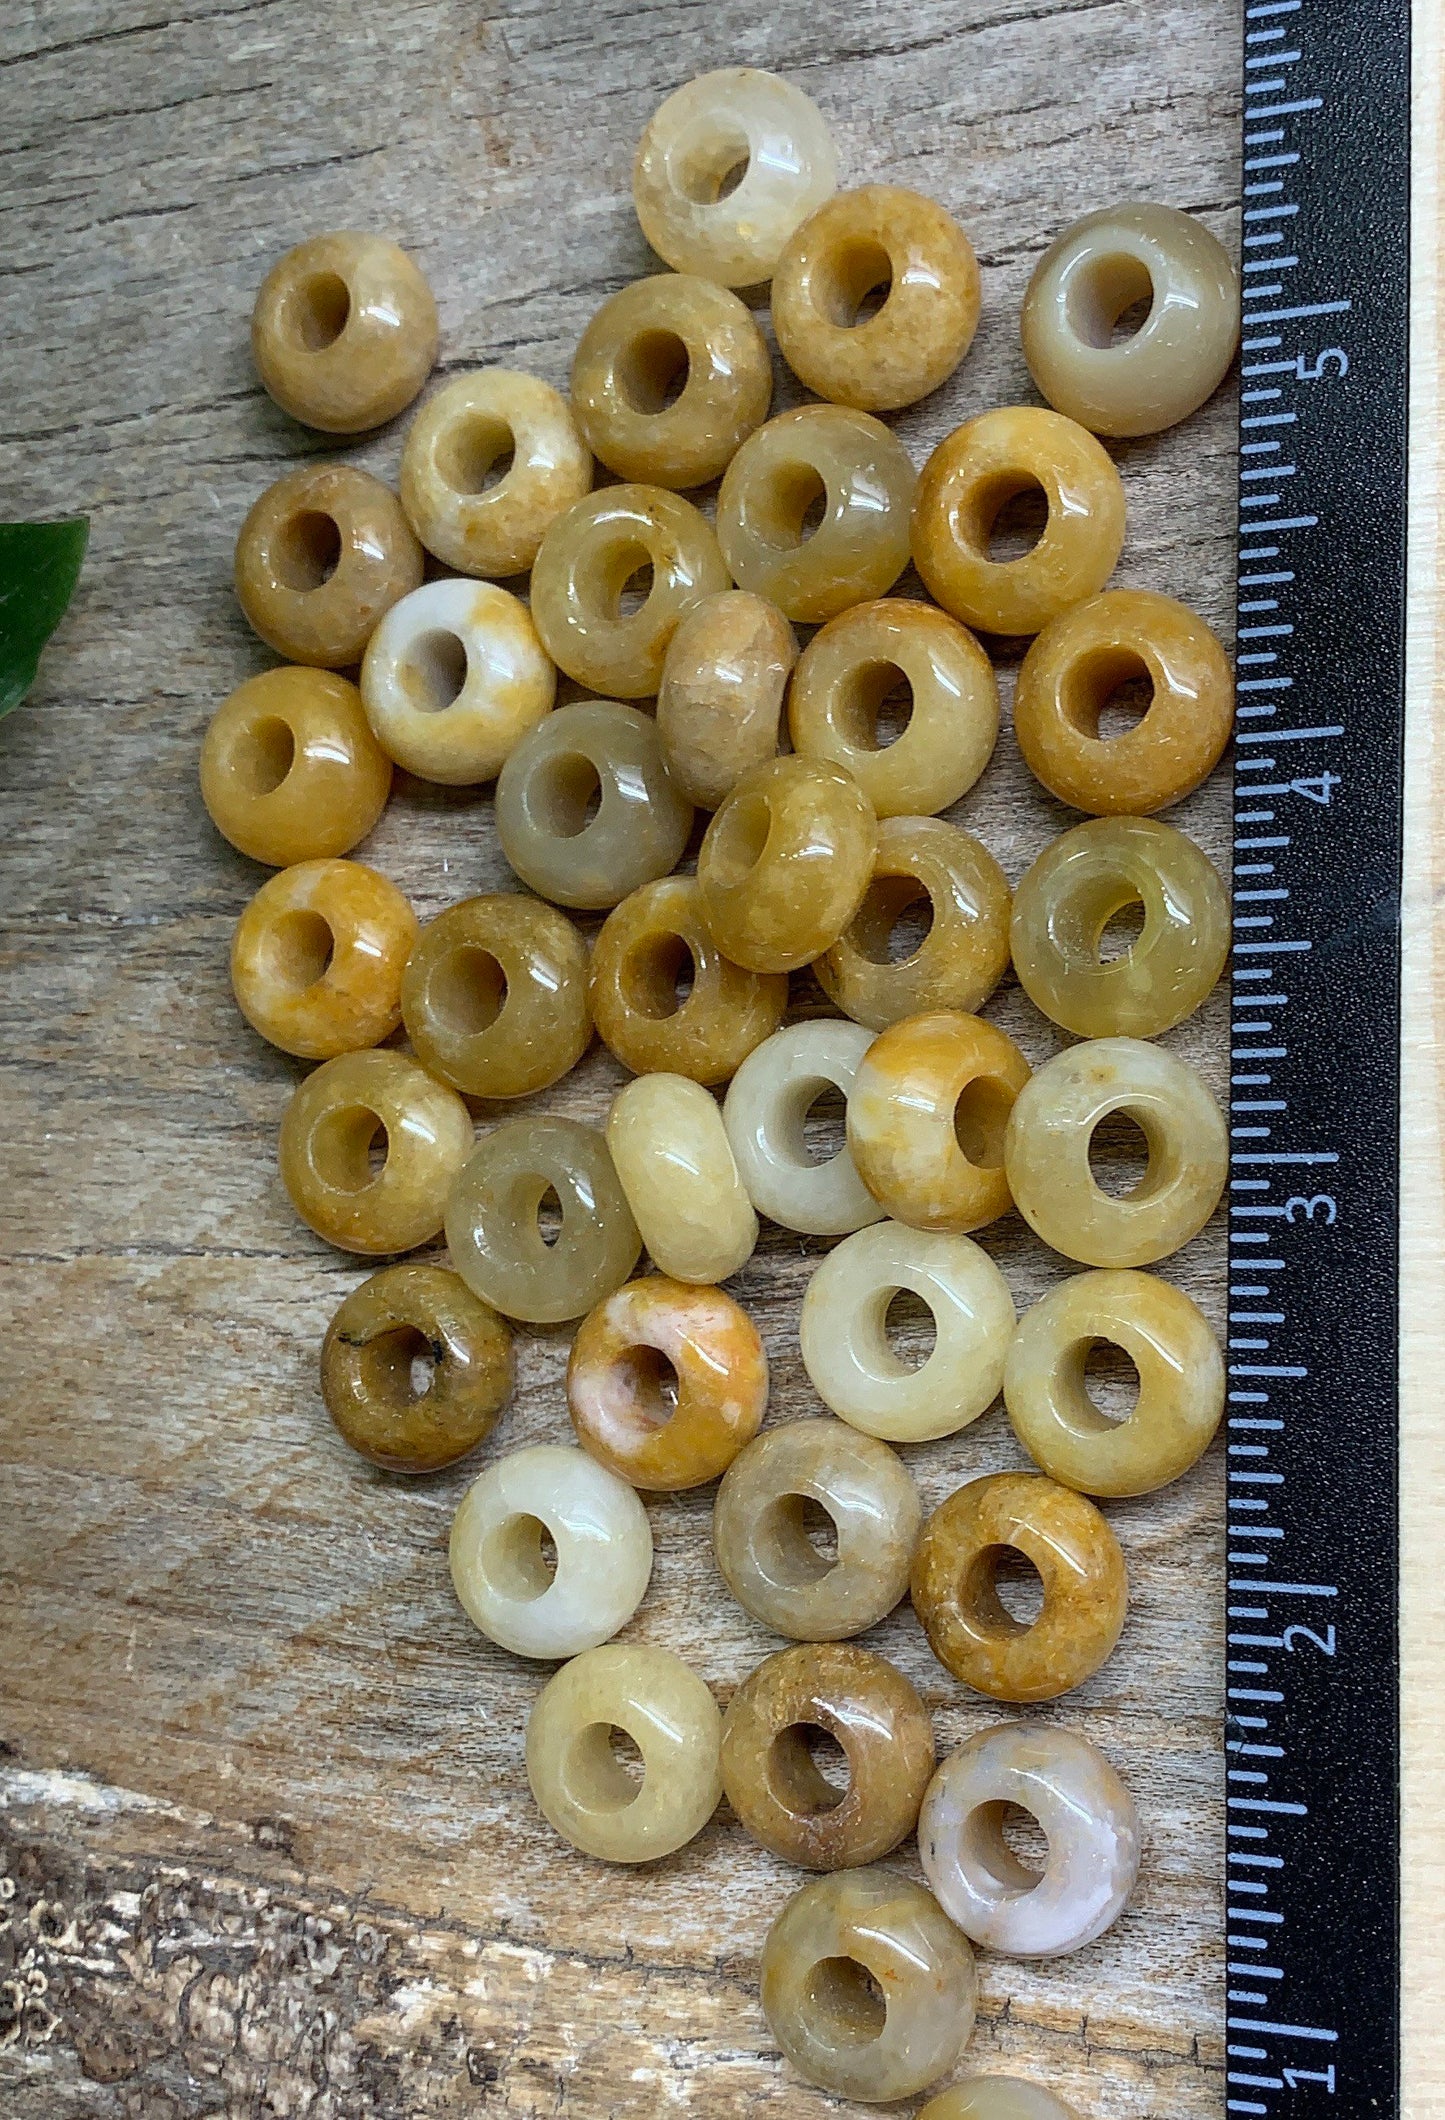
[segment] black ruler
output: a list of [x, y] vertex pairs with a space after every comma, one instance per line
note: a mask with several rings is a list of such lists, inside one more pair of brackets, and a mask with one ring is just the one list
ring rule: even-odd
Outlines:
[[1263, 0], [1245, 8], [1242, 347], [1230, 1215], [1228, 1654], [1228, 2114], [1393, 2120], [1399, 2110], [1399, 1772], [1397, 1548], [1400, 896], [1404, 674], [1410, 122], [1408, 0]]

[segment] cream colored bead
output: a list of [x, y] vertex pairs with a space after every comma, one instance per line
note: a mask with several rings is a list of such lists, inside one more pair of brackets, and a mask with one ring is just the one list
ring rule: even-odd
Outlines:
[[1075, 2110], [1040, 2085], [1019, 2077], [989, 2075], [971, 2078], [931, 2100], [917, 2115], [915, 2120], [1080, 2120]]
[[667, 651], [656, 708], [658, 733], [673, 782], [689, 800], [712, 811], [718, 807], [747, 771], [777, 754], [785, 688], [799, 653], [791, 624], [764, 598], [733, 589], [710, 598], [682, 620]]
[[756, 1216], [740, 1178], [718, 1104], [705, 1088], [681, 1075], [661, 1073], [639, 1076], [614, 1097], [605, 1132], [616, 1171], [648, 1252], [659, 1271], [678, 1280], [703, 1284], [720, 1282], [741, 1268], [754, 1251], [758, 1233]]
[[[801, 1350], [809, 1376], [823, 1401], [849, 1424], [892, 1443], [917, 1442], [955, 1433], [982, 1414], [1000, 1392], [1008, 1346], [1015, 1328], [1015, 1306], [1000, 1271], [986, 1253], [967, 1237], [911, 1230], [887, 1220], [847, 1238], [816, 1269], [804, 1295], [800, 1320]], [[915, 1369], [893, 1352], [887, 1336], [887, 1313], [893, 1297], [905, 1288], [918, 1296], [932, 1312], [937, 1343], [926, 1361]]]
[[[536, 377], [498, 367], [454, 378], [426, 403], [413, 421], [402, 454], [399, 485], [403, 507], [422, 544], [445, 564], [471, 576], [508, 577], [529, 570], [548, 525], [591, 490], [593, 461], [561, 393]], [[488, 484], [489, 473], [510, 453], [513, 461], [499, 478]]]
[[389, 610], [369, 642], [361, 672], [361, 694], [371, 728], [388, 756], [419, 777], [447, 784], [472, 784], [493, 779], [517, 743], [551, 711], [557, 674], [540, 641], [525, 605], [505, 590], [488, 583], [446, 579], [425, 584]]
[[788, 1026], [763, 1042], [740, 1065], [724, 1101], [724, 1122], [742, 1180], [756, 1209], [781, 1226], [816, 1235], [842, 1235], [879, 1219], [883, 1212], [861, 1181], [846, 1145], [825, 1162], [813, 1158], [805, 1134], [805, 1121], [812, 1106], [832, 1087], [847, 1098], [873, 1035], [858, 1025], [828, 1019]]

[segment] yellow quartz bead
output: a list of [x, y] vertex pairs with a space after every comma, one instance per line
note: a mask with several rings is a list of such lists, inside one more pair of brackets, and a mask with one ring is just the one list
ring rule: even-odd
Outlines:
[[392, 763], [373, 737], [356, 686], [335, 673], [304, 667], [287, 667], [263, 673], [241, 685], [218, 709], [207, 730], [200, 759], [201, 792], [209, 814], [223, 836], [249, 857], [276, 866], [345, 854], [371, 830], [385, 806], [392, 782]]
[[[529, 570], [548, 525], [591, 490], [594, 464], [564, 397], [549, 384], [521, 372], [490, 368], [453, 378], [417, 413], [408, 433], [400, 465], [400, 491], [403, 507], [422, 544], [446, 565], [471, 576], [508, 577]], [[511, 460], [498, 477], [491, 474], [509, 455]]]
[[590, 979], [591, 1003], [599, 1035], [617, 1058], [635, 1073], [674, 1072], [708, 1086], [728, 1081], [745, 1058], [776, 1030], [787, 1007], [787, 977], [746, 970], [724, 956], [708, 925], [696, 878], [674, 875], [645, 885], [623, 900], [603, 925], [594, 945]]
[[[507, 1120], [483, 1134], [452, 1186], [445, 1208], [447, 1243], [457, 1270], [475, 1292], [504, 1315], [529, 1323], [555, 1324], [581, 1316], [626, 1281], [639, 1256], [642, 1242], [601, 1132], [567, 1118], [536, 1114]], [[543, 1231], [542, 1217], [550, 1200], [558, 1220], [549, 1235]]]
[[419, 777], [451, 785], [470, 785], [494, 779], [519, 743], [552, 711], [557, 673], [543, 649], [525, 603], [491, 582], [449, 578], [429, 582], [399, 601], [379, 622], [367, 646], [361, 673], [361, 695], [376, 739], [396, 762]]
[[747, 770], [777, 754], [785, 688], [798, 656], [797, 640], [789, 622], [764, 598], [733, 589], [710, 598], [683, 618], [667, 651], [656, 708], [658, 734], [673, 783], [694, 804], [714, 811]]
[[401, 986], [401, 1010], [416, 1056], [437, 1076], [470, 1096], [514, 1098], [551, 1086], [574, 1066], [591, 1041], [585, 942], [569, 920], [552, 907], [520, 894], [488, 894], [453, 905], [424, 927], [407, 963]]
[[288, 251], [269, 272], [259, 291], [252, 320], [252, 350], [263, 385], [284, 411], [306, 425], [332, 433], [357, 434], [382, 425], [410, 404], [423, 386], [435, 358], [439, 330], [435, 301], [417, 265], [396, 243], [375, 234], [343, 230], [311, 238]]
[[809, 962], [832, 945], [853, 917], [867, 890], [879, 829], [873, 809], [849, 774], [828, 762], [791, 756], [768, 761], [745, 775], [712, 818], [698, 857], [698, 885], [704, 914], [719, 947], [735, 961], [760, 972], [784, 973]]
[[323, 463], [294, 471], [275, 482], [253, 504], [242, 525], [235, 550], [235, 587], [244, 615], [261, 639], [292, 663], [342, 669], [359, 663], [375, 625], [394, 604], [422, 583], [423, 552], [394, 494], [370, 474], [341, 463]]
[[313, 1230], [341, 1249], [369, 1255], [407, 1251], [433, 1238], [441, 1228], [449, 1187], [473, 1146], [473, 1124], [462, 1098], [401, 1052], [386, 1050], [347, 1053], [322, 1064], [299, 1085], [287, 1108], [280, 1131], [280, 1172], [295, 1209]]
[[[1079, 2120], [1076, 2110], [1039, 2084], [1018, 2077], [991, 2075], [968, 2078], [965, 2082], [938, 2095], [919, 2111], [915, 2120]], [[1015, 1889], [1028, 1889], [1019, 1878]]]
[[324, 1058], [378, 1044], [399, 1026], [401, 978], [418, 933], [417, 919], [405, 897], [386, 877], [356, 861], [330, 860], [300, 863], [269, 878], [244, 910], [232, 940], [231, 975], [237, 1003], [246, 1019], [269, 1042], [304, 1058]]
[[699, 1083], [676, 1073], [649, 1073], [626, 1085], [614, 1098], [606, 1126], [607, 1147], [648, 1253], [659, 1272], [677, 1281], [713, 1285], [738, 1271], [753, 1253], [758, 1235], [757, 1218], [741, 1180], [717, 1102]]
[[[453, 1273], [433, 1264], [409, 1261], [383, 1268], [351, 1292], [334, 1315], [323, 1342], [320, 1365], [322, 1396], [339, 1432], [356, 1451], [387, 1470], [417, 1474], [437, 1471], [466, 1455], [491, 1432], [513, 1387], [512, 1335], [506, 1324]], [[412, 1377], [419, 1358], [431, 1366], [424, 1389], [417, 1391]]]

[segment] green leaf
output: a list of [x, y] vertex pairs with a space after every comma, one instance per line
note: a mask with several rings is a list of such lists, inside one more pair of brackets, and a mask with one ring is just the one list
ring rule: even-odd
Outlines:
[[0, 523], [0, 717], [22, 701], [35, 678], [40, 653], [66, 611], [75, 590], [88, 540], [89, 520], [83, 519], [31, 524]]

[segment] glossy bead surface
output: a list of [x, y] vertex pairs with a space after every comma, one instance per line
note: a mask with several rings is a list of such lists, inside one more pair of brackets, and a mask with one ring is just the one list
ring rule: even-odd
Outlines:
[[[1019, 672], [1014, 704], [1014, 731], [1025, 761], [1038, 780], [1059, 799], [1093, 815], [1147, 815], [1172, 805], [1200, 785], [1218, 762], [1231, 736], [1234, 702], [1231, 668], [1218, 639], [1201, 618], [1172, 598], [1137, 589], [1114, 589], [1077, 605], [1050, 621], [1030, 647]], [[1147, 678], [1151, 699], [1141, 719], [1119, 734], [1100, 735], [1100, 714], [1121, 684]]]
[[[790, 234], [836, 187], [836, 152], [822, 113], [804, 92], [778, 75], [752, 68], [724, 68], [694, 78], [667, 98], [650, 119], [638, 147], [633, 170], [633, 195], [638, 219], [647, 241], [676, 272], [697, 274], [733, 288], [767, 281]], [[723, 183], [741, 170], [738, 182], [724, 196]]]
[[[592, 909], [614, 906], [641, 885], [667, 874], [681, 857], [691, 828], [692, 809], [669, 781], [653, 718], [613, 699], [574, 702], [550, 714], [514, 748], [499, 777], [496, 795], [496, 830], [509, 864], [532, 890], [565, 906]], [[595, 795], [599, 807], [589, 816], [589, 804]]]
[[[549, 384], [521, 372], [490, 368], [453, 378], [428, 401], [411, 424], [402, 453], [399, 482], [402, 504], [421, 543], [446, 565], [473, 577], [509, 577], [530, 569], [548, 525], [591, 490], [594, 464], [565, 398]], [[510, 454], [512, 461], [498, 479], [489, 475]]]
[[648, 1254], [659, 1272], [680, 1281], [711, 1285], [737, 1272], [754, 1252], [758, 1231], [756, 1216], [740, 1178], [716, 1100], [695, 1081], [676, 1073], [651, 1073], [626, 1084], [613, 1101], [605, 1131], [610, 1153]]
[[620, 477], [674, 490], [699, 486], [719, 476], [743, 441], [767, 416], [772, 394], [772, 370], [766, 343], [747, 305], [725, 288], [695, 275], [668, 273], [633, 282], [609, 298], [584, 329], [572, 368], [572, 405], [580, 429], [599, 460]]
[[678, 626], [666, 655], [656, 709], [657, 727], [673, 783], [697, 806], [714, 810], [748, 770], [777, 754], [785, 688], [799, 654], [791, 624], [765, 598], [736, 590], [722, 592], [696, 607]]
[[[654, 1547], [646, 1514], [634, 1490], [574, 1446], [538, 1445], [495, 1459], [469, 1487], [453, 1519], [448, 1563], [456, 1593], [469, 1618], [486, 1637], [513, 1653], [540, 1659], [570, 1658], [606, 1641], [631, 1619], [648, 1588]], [[545, 1556], [543, 1538], [551, 1539], [554, 1559]]]
[[258, 294], [251, 325], [253, 356], [264, 387], [284, 411], [307, 426], [332, 433], [359, 434], [388, 422], [413, 401], [425, 382], [437, 353], [438, 327], [436, 305], [427, 282], [413, 260], [394, 242], [375, 234], [341, 231], [313, 237], [289, 250], [268, 273]]
[[[1096, 1271], [1073, 1276], [1026, 1312], [1009, 1351], [1003, 1385], [1013, 1431], [1036, 1464], [1054, 1480], [1091, 1495], [1117, 1497], [1147, 1493], [1175, 1479], [1196, 1462], [1212, 1440], [1224, 1409], [1225, 1373], [1218, 1340], [1200, 1311], [1184, 1292], [1150, 1274], [1134, 1271]], [[1086, 1388], [1086, 1363], [1099, 1342], [1124, 1350], [1138, 1374], [1138, 1401], [1125, 1419], [1109, 1420], [1095, 1405]]]
[[[526, 1736], [526, 1770], [535, 1801], [554, 1829], [582, 1853], [617, 1864], [655, 1861], [693, 1840], [710, 1818], [721, 1795], [719, 1760], [721, 1718], [707, 1686], [677, 1655], [649, 1644], [610, 1644], [583, 1652], [550, 1680], [532, 1708]], [[622, 1731], [642, 1757], [640, 1787], [612, 1749], [613, 1731]]]
[[[454, 1183], [446, 1204], [446, 1238], [454, 1263], [470, 1287], [506, 1316], [532, 1323], [557, 1323], [579, 1317], [626, 1280], [640, 1253], [642, 1243], [600, 1131], [568, 1119], [539, 1115], [508, 1120], [484, 1135]], [[560, 1206], [560, 1227], [550, 1245], [542, 1234], [538, 1215], [550, 1193]]]
[[[1034, 269], [1021, 312], [1021, 334], [1025, 357], [1040, 392], [1060, 411], [1101, 435], [1132, 436], [1154, 433], [1182, 421], [1213, 393], [1229, 369], [1238, 339], [1240, 284], [1231, 256], [1215, 236], [1190, 214], [1158, 203], [1129, 203], [1085, 215], [1052, 244]], [[1115, 343], [1114, 329], [1124, 312], [1143, 300], [1150, 308], [1136, 331]]]
[[876, 1038], [862, 1063], [847, 1107], [848, 1142], [856, 1167], [873, 1196], [895, 1220], [920, 1229], [963, 1234], [979, 1229], [1009, 1210], [1011, 1198], [1004, 1168], [1004, 1135], [1012, 1105], [1031, 1076], [1028, 1063], [1010, 1037], [986, 1020], [953, 1009], [901, 1019]]
[[401, 1008], [409, 1039], [419, 1059], [441, 1079], [470, 1096], [516, 1098], [550, 1086], [573, 1068], [591, 1040], [586, 947], [575, 926], [554, 908], [520, 894], [498, 893], [463, 900], [425, 925], [407, 963], [401, 986]]
[[495, 584], [452, 578], [427, 583], [394, 605], [369, 639], [361, 673], [361, 692], [370, 724], [380, 744], [398, 764], [422, 778], [454, 786], [493, 780], [518, 742], [552, 710], [557, 675], [539, 640], [525, 604]]
[[[1035, 634], [1054, 616], [1102, 589], [1119, 558], [1125, 535], [1125, 494], [1120, 474], [1098, 440], [1074, 422], [1042, 408], [1016, 407], [990, 411], [958, 427], [937, 446], [920, 475], [913, 512], [912, 549], [918, 571], [936, 601], [968, 626], [1003, 635]], [[989, 557], [990, 532], [1010, 498], [1039, 488], [1044, 492], [1048, 511], [1046, 524], [1034, 547], [1018, 559], [995, 561]]]
[[[913, 1551], [921, 1524], [921, 1505], [915, 1484], [899, 1457], [885, 1444], [831, 1419], [795, 1421], [761, 1435], [744, 1449], [723, 1478], [714, 1507], [712, 1534], [717, 1564], [736, 1600], [756, 1619], [782, 1633], [806, 1641], [837, 1641], [862, 1632], [890, 1613], [906, 1593]], [[808, 1534], [809, 1505], [832, 1523], [837, 1555], [830, 1561]]]
[[[914, 1558], [910, 1590], [916, 1611], [936, 1657], [957, 1679], [994, 1698], [1011, 1702], [1051, 1700], [1076, 1687], [1100, 1668], [1119, 1640], [1127, 1610], [1128, 1588], [1124, 1560], [1113, 1532], [1094, 1504], [1077, 1492], [1034, 1474], [1004, 1473], [970, 1481], [951, 1495], [926, 1521]], [[1030, 1624], [1014, 1618], [997, 1594], [998, 1565], [1002, 1548], [1013, 1548], [1031, 1562], [1042, 1582], [1042, 1607]]]
[[759, 1335], [748, 1314], [719, 1288], [686, 1284], [656, 1273], [621, 1287], [588, 1315], [576, 1334], [567, 1369], [567, 1400], [579, 1441], [603, 1464], [636, 1487], [652, 1491], [680, 1491], [719, 1477], [761, 1425], [768, 1397], [768, 1366]]
[[[1114, 1268], [1148, 1266], [1181, 1247], [1203, 1228], [1221, 1197], [1229, 1164], [1226, 1124], [1210, 1091], [1195, 1069], [1160, 1047], [1133, 1039], [1113, 1038], [1086, 1043], [1061, 1053], [1036, 1073], [1014, 1104], [1005, 1138], [1005, 1169], [1015, 1204], [1038, 1236], [1065, 1255], [1087, 1265]], [[1102, 1190], [1089, 1163], [1095, 1129], [1112, 1113], [1125, 1113], [1143, 1134], [1149, 1155], [1145, 1176], [1122, 1198]]]
[[392, 780], [392, 764], [371, 733], [356, 686], [334, 673], [306, 667], [285, 667], [260, 674], [240, 686], [217, 710], [203, 740], [200, 763], [201, 792], [208, 812], [223, 837], [249, 857], [276, 867], [345, 854], [371, 830], [385, 807]]
[[[790, 621], [823, 622], [861, 600], [886, 596], [909, 558], [909, 516], [916, 480], [911, 459], [892, 431], [871, 415], [844, 407], [806, 406], [780, 414], [754, 433], [738, 452], [724, 476], [717, 502], [717, 534], [728, 568], [739, 587], [770, 599]], [[820, 500], [824, 511], [816, 529], [804, 528], [808, 512]]]
[[804, 2080], [844, 2098], [880, 2104], [919, 2094], [954, 2066], [974, 2029], [976, 1977], [970, 1946], [928, 1891], [897, 1873], [878, 1866], [813, 1879], [789, 1900], [767, 1934], [760, 1967], [763, 2013], [785, 2057]]
[[[453, 1273], [432, 1264], [410, 1262], [384, 1268], [351, 1292], [331, 1319], [321, 1350], [321, 1389], [327, 1409], [344, 1439], [366, 1458], [392, 1472], [434, 1472], [466, 1455], [490, 1433], [513, 1388], [512, 1336], [504, 1322]], [[429, 1381], [417, 1392], [413, 1373], [418, 1357], [431, 1364]]]
[[758, 972], [784, 973], [801, 967], [830, 947], [853, 918], [866, 891], [877, 846], [878, 828], [873, 809], [849, 774], [828, 762], [790, 756], [769, 760], [744, 776], [715, 814], [704, 837], [698, 860], [698, 884], [704, 915], [719, 946], [733, 960]]
[[813, 1156], [804, 1127], [810, 1110], [831, 1088], [847, 1099], [872, 1035], [857, 1024], [822, 1020], [796, 1024], [777, 1031], [740, 1065], [724, 1103], [724, 1121], [742, 1179], [757, 1210], [782, 1227], [817, 1235], [843, 1235], [879, 1219], [883, 1211], [863, 1184], [845, 1144], [825, 1161]]
[[364, 1254], [400, 1253], [426, 1242], [440, 1231], [449, 1187], [472, 1148], [474, 1126], [463, 1100], [408, 1056], [395, 1051], [361, 1051], [327, 1060], [297, 1087], [283, 1116], [279, 1141], [280, 1176], [299, 1215], [313, 1230], [341, 1249]]
[[[657, 694], [665, 656], [679, 622], [697, 605], [732, 586], [713, 528], [691, 503], [655, 485], [628, 484], [600, 489], [577, 503], [548, 527], [534, 562], [530, 589], [532, 616], [549, 655], [570, 676], [596, 693], [629, 699]], [[639, 609], [623, 612], [623, 594], [631, 578], [648, 569], [650, 585]]]
[[[779, 349], [798, 378], [821, 398], [875, 413], [911, 405], [941, 385], [955, 370], [975, 336], [980, 310], [980, 276], [972, 245], [955, 220], [934, 200], [900, 186], [873, 184], [835, 194], [792, 235], [775, 268], [770, 307]], [[871, 315], [861, 315], [864, 299], [876, 291], [883, 297]]]
[[[930, 1718], [914, 1687], [891, 1663], [851, 1642], [800, 1644], [769, 1657], [737, 1689], [723, 1719], [721, 1761], [724, 1792], [744, 1829], [781, 1859], [809, 1869], [837, 1870], [874, 1862], [894, 1849], [913, 1828], [936, 1762]], [[843, 1795], [820, 1771], [809, 1748], [808, 1735], [819, 1730], [834, 1739], [846, 1758], [847, 1783]]]
[[[989, 997], [1009, 965], [1010, 890], [1001, 868], [981, 843], [956, 826], [934, 817], [892, 817], [882, 821], [870, 883], [854, 920], [813, 969], [824, 990], [852, 1019], [879, 1031], [904, 1018], [942, 1009], [973, 1012]], [[928, 908], [928, 930], [912, 953], [895, 958], [891, 943], [901, 920], [919, 906]]]
[[[1139, 1823], [1133, 1800], [1112, 1766], [1092, 1744], [1072, 1730], [1037, 1722], [998, 1725], [975, 1735], [940, 1767], [926, 1796], [919, 1825], [919, 1850], [925, 1874], [947, 1913], [972, 1940], [1009, 1957], [1052, 1958], [1077, 1950], [1104, 1933], [1121, 1914], [1137, 1878], [1141, 1852]], [[1003, 1819], [1010, 1804], [1031, 1813], [1048, 1839], [1047, 1861], [1042, 1875], [1019, 1862], [1003, 1837]], [[962, 2108], [973, 2120], [1044, 2120], [1069, 2111], [1064, 2106], [1027, 2100]]]
[[288, 473], [265, 491], [251, 507], [242, 525], [235, 550], [235, 587], [244, 615], [260, 638], [291, 663], [343, 669], [359, 663], [374, 628], [392, 606], [422, 583], [423, 552], [394, 494], [377, 479], [349, 465], [324, 463]]
[[[856, 1428], [893, 1443], [918, 1442], [956, 1433], [981, 1415], [999, 1394], [1015, 1318], [1013, 1300], [994, 1260], [967, 1237], [912, 1230], [887, 1220], [848, 1237], [817, 1266], [804, 1294], [799, 1325], [803, 1361], [815, 1389], [833, 1412]], [[887, 1312], [898, 1291], [911, 1290], [932, 1313], [936, 1344], [921, 1365], [911, 1366], [893, 1351], [887, 1335]]]
[[727, 1082], [748, 1054], [776, 1029], [788, 1004], [787, 977], [745, 970], [723, 955], [706, 922], [695, 878], [673, 875], [645, 885], [623, 900], [604, 924], [594, 944], [591, 973], [591, 1002], [599, 1034], [617, 1058], [638, 1075], [661, 1071], [685, 1075], [702, 1084]]
[[915, 2120], [1080, 2120], [1075, 2110], [1037, 2083], [1016, 2077], [991, 2075], [968, 2078], [965, 2082], [938, 2095], [919, 2111]]
[[415, 915], [396, 885], [363, 863], [333, 860], [301, 863], [277, 873], [261, 886], [240, 917], [231, 946], [231, 979], [237, 1003], [250, 1025], [271, 1043], [302, 1058], [325, 1058], [379, 1044], [399, 1026], [402, 973], [419, 931]]

